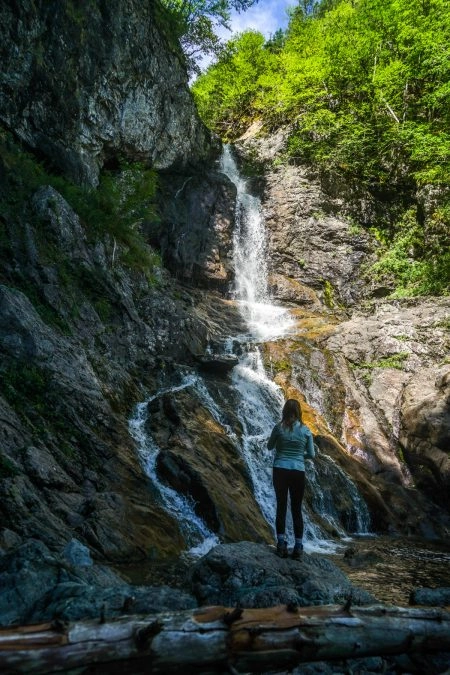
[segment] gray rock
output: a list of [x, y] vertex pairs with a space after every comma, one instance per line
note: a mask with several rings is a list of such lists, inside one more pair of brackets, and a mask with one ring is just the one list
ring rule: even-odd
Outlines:
[[[70, 542], [64, 554], [65, 560], [50, 552], [42, 542], [31, 540], [0, 558], [0, 625], [25, 624], [55, 619], [72, 620], [104, 617], [109, 618], [131, 613], [138, 614], [191, 608], [197, 606], [193, 596], [185, 592], [165, 586], [161, 587], [134, 586], [125, 582], [112, 570], [99, 565], [85, 565], [87, 557], [79, 542]], [[70, 563], [66, 561], [69, 549]]]
[[[374, 245], [369, 235], [361, 229], [356, 233], [352, 231], [352, 223], [344, 216], [342, 200], [325, 193], [320, 184], [304, 167], [288, 165], [271, 166], [274, 156], [284, 144], [285, 134], [281, 131], [273, 137], [249, 137], [238, 144], [238, 151], [245, 159], [256, 155], [265, 166], [264, 175], [263, 212], [267, 226], [271, 273], [286, 277], [291, 283], [277, 283], [276, 298], [292, 302], [292, 280], [313, 290], [326, 306], [337, 308], [341, 304], [352, 306], [363, 297], [366, 291], [361, 272], [361, 265], [368, 262]], [[309, 293], [308, 305], [315, 302]], [[299, 299], [306, 294], [299, 292]]]
[[30, 622], [47, 621], [57, 618], [70, 621], [85, 619], [103, 618], [108, 619], [129, 614], [145, 614], [193, 608], [197, 605], [194, 597], [178, 589], [172, 589], [168, 587], [149, 587], [129, 586], [125, 584], [111, 588], [100, 588], [83, 583], [66, 582], [59, 584], [36, 603], [29, 617]]
[[63, 554], [68, 563], [75, 566], [88, 567], [93, 565], [93, 561], [89, 549], [76, 539], [71, 539], [64, 549]]
[[414, 605], [439, 606], [446, 607], [450, 605], [450, 588], [440, 587], [442, 588], [421, 588], [415, 589], [410, 593], [409, 604]]
[[236, 544], [218, 545], [192, 567], [190, 578], [192, 590], [200, 605], [219, 604], [227, 606], [262, 607], [291, 603], [302, 606], [345, 603], [351, 596], [353, 604], [367, 604], [375, 600], [370, 594], [353, 586], [343, 572], [327, 559], [314, 555], [304, 555], [300, 562], [277, 557], [273, 549], [264, 545], [247, 542], [241, 542]]
[[229, 373], [239, 362], [238, 356], [230, 355], [203, 355], [198, 357], [199, 366], [203, 370], [214, 373], [219, 376]]
[[210, 170], [209, 172], [172, 175], [161, 178], [160, 198], [159, 203], [160, 221], [158, 226], [148, 226], [146, 231], [152, 242], [157, 243], [162, 253], [165, 264], [177, 278], [200, 286], [227, 292], [234, 272], [232, 258], [232, 239], [235, 215], [236, 188], [225, 175]]
[[207, 157], [211, 149], [211, 136], [199, 119], [188, 86], [187, 75], [180, 52], [173, 41], [169, 46], [155, 5], [113, 0], [103, 12], [98, 5], [87, 7], [56, 3], [34, 3], [30, 0], [21, 0], [16, 4], [2, 3], [0, 10], [1, 39], [7, 71], [0, 84], [0, 120], [31, 147], [48, 157], [67, 174], [78, 182], [97, 184], [99, 170], [107, 160], [115, 161], [121, 155], [133, 160], [143, 160], [158, 168], [187, 164]]
[[439, 367], [421, 369], [409, 380], [402, 393], [400, 401], [400, 422], [399, 439], [408, 453], [408, 458], [417, 481], [422, 483], [427, 492], [445, 506], [449, 505], [450, 481], [450, 364]]

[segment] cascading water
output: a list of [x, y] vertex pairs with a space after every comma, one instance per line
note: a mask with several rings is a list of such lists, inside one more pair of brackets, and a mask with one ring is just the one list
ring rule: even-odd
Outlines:
[[221, 160], [221, 169], [235, 185], [237, 190], [235, 219], [236, 223], [233, 239], [233, 259], [235, 274], [235, 283], [234, 296], [238, 303], [242, 314], [251, 332], [251, 338], [269, 339], [285, 333], [293, 323], [288, 311], [270, 303], [268, 284], [266, 231], [259, 198], [249, 193], [246, 182], [240, 174], [229, 146], [225, 146]]
[[180, 385], [171, 387], [165, 388], [136, 406], [135, 412], [129, 422], [130, 433], [136, 442], [138, 454], [145, 472], [151, 480], [162, 506], [177, 520], [186, 542], [190, 548], [189, 552], [194, 556], [202, 555], [219, 542], [217, 536], [211, 532], [204, 522], [195, 512], [194, 505], [191, 500], [185, 497], [160, 481], [156, 471], [156, 461], [160, 449], [146, 429], [148, 414], [148, 404], [153, 400], [163, 394], [178, 391], [196, 384], [198, 378], [192, 375], [185, 377]]
[[[243, 432], [239, 439], [228, 424], [221, 410], [221, 402], [216, 399], [217, 394], [200, 375], [188, 374], [178, 385], [164, 388], [146, 401], [138, 405], [130, 422], [130, 432], [136, 442], [142, 464], [153, 485], [162, 506], [177, 519], [192, 556], [202, 555], [220, 541], [196, 513], [194, 503], [160, 481], [156, 471], [156, 462], [160, 449], [147, 430], [148, 404], [158, 396], [190, 387], [195, 396], [221, 426], [235, 446], [239, 448], [252, 481], [255, 498], [265, 519], [273, 527], [275, 519], [275, 501], [272, 484], [272, 453], [267, 448], [267, 439], [274, 424], [280, 419], [283, 402], [283, 392], [266, 374], [259, 346], [264, 341], [277, 339], [287, 335], [294, 325], [289, 310], [271, 304], [267, 276], [266, 234], [259, 199], [249, 193], [233, 159], [230, 148], [225, 147], [221, 169], [237, 185], [236, 228], [234, 237], [235, 297], [249, 330], [245, 335], [230, 336], [224, 343], [224, 351], [229, 353], [233, 351], [239, 354], [239, 362], [232, 371], [231, 380], [233, 399], [237, 401], [236, 413]], [[368, 532], [368, 510], [351, 480], [328, 456], [322, 454], [321, 463], [327, 464], [325, 473], [330, 484], [339, 484], [339, 489], [346, 493], [348, 504], [348, 523], [340, 523], [332, 492], [321, 487], [318, 472], [313, 464], [306, 469], [313, 497], [304, 506], [305, 535], [306, 549], [332, 553], [337, 548], [314, 521], [311, 509], [335, 532], [344, 537], [349, 531]], [[288, 517], [288, 533], [292, 532]]]
[[[220, 168], [235, 184], [237, 189], [236, 224], [234, 239], [235, 297], [250, 330], [250, 334], [236, 337], [235, 341], [246, 343], [246, 348], [232, 374], [232, 382], [240, 400], [237, 412], [243, 429], [242, 452], [252, 478], [255, 496], [267, 521], [273, 525], [275, 518], [275, 502], [271, 480], [271, 465], [272, 453], [267, 450], [267, 439], [274, 424], [280, 418], [283, 398], [280, 388], [267, 377], [257, 343], [287, 335], [293, 324], [289, 311], [271, 304], [267, 276], [267, 252], [266, 235], [259, 197], [249, 194], [245, 180], [240, 175], [230, 147], [225, 146]], [[327, 458], [329, 472], [339, 476], [341, 482], [346, 482], [346, 493], [351, 504], [349, 522], [352, 531], [367, 532], [369, 523], [368, 509], [351, 480], [331, 459]], [[314, 510], [336, 532], [343, 536], [348, 533], [339, 522], [331, 493], [321, 489], [315, 466], [306, 469], [314, 486]], [[306, 548], [329, 551], [335, 548], [311, 517], [309, 508], [305, 503], [304, 512]]]

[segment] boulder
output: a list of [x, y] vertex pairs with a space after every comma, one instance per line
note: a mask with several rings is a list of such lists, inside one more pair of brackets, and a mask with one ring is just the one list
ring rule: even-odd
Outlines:
[[200, 605], [219, 604], [231, 607], [236, 606], [250, 608], [267, 607], [279, 604], [291, 604], [303, 606], [344, 603], [351, 598], [354, 604], [368, 604], [374, 601], [374, 597], [365, 591], [353, 586], [344, 573], [328, 559], [315, 555], [304, 554], [301, 560], [282, 559], [276, 556], [274, 547], [248, 542], [217, 546], [193, 566], [190, 574], [191, 588]]
[[202, 355], [198, 357], [198, 362], [201, 369], [212, 373], [219, 376], [225, 375], [231, 371], [239, 362], [238, 356], [224, 354], [224, 355], [212, 355]]
[[[196, 602], [193, 596], [181, 590], [165, 586], [159, 587], [130, 585], [111, 569], [92, 563], [89, 550], [83, 546], [83, 555], [80, 559], [80, 543], [68, 542], [62, 556], [51, 552], [43, 543], [36, 540], [30, 540], [0, 557], [0, 625], [35, 623], [54, 619], [71, 620], [95, 618], [111, 618], [129, 613], [141, 614], [196, 607]], [[89, 558], [91, 565], [84, 564]]]
[[409, 604], [414, 605], [426, 605], [424, 606], [446, 607], [450, 606], [450, 587], [440, 587], [438, 588], [418, 588], [413, 590], [410, 595]]

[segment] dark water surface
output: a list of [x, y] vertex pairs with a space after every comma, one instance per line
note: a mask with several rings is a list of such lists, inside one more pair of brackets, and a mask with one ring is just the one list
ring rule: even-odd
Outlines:
[[435, 543], [427, 540], [406, 538], [379, 537], [359, 538], [346, 542], [342, 552], [328, 556], [349, 577], [353, 584], [366, 590], [382, 603], [398, 605], [408, 605], [411, 591], [420, 588], [429, 588], [450, 587], [450, 544], [443, 542]]

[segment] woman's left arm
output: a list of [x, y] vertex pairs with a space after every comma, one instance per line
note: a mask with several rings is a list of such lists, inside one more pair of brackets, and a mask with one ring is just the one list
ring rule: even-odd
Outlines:
[[305, 453], [305, 457], [311, 459], [315, 458], [315, 452], [312, 434], [308, 429], [307, 436], [307, 443]]

